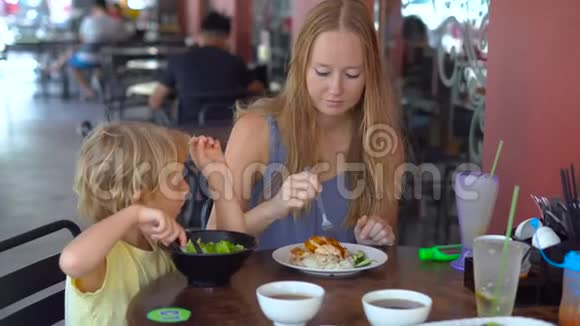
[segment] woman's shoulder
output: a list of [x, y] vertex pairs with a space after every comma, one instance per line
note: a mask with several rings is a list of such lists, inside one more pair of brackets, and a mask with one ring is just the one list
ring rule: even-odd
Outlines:
[[[270, 116], [266, 114], [255, 112], [248, 112], [239, 117], [239, 118], [234, 125], [232, 130], [231, 137], [245, 139], [251, 139], [253, 144], [267, 144], [270, 136]], [[231, 141], [236, 139], [230, 139]]]
[[230, 155], [230, 159], [234, 159], [235, 161], [262, 162], [266, 163], [269, 158], [268, 152], [270, 137], [268, 116], [264, 114], [252, 112], [248, 112], [239, 117], [234, 125], [230, 135], [226, 149], [226, 160]]
[[270, 116], [269, 114], [260, 112], [253, 112], [245, 112], [241, 114], [234, 125], [234, 129], [236, 127], [244, 129], [250, 128], [255, 131], [266, 130], [268, 125], [268, 120]]

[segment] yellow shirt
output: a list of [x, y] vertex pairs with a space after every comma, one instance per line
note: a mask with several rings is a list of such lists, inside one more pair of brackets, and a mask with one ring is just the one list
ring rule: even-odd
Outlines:
[[106, 257], [106, 274], [102, 285], [100, 289], [92, 293], [82, 292], [78, 289], [76, 280], [67, 276], [65, 291], [65, 325], [70, 326], [100, 326], [109, 325], [120, 326], [127, 325], [126, 314], [129, 302], [138, 291], [160, 276], [175, 270], [174, 266], [169, 255], [154, 245], [152, 251], [145, 251], [135, 247], [123, 241], [118, 241]]

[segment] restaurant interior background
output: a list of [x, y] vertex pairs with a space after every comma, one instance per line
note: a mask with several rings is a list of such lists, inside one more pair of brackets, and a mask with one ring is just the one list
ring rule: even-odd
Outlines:
[[[422, 245], [458, 242], [459, 238], [452, 183], [453, 173], [463, 163], [481, 164], [485, 98], [487, 46], [485, 33], [488, 22], [489, 3], [485, 1], [367, 0], [383, 45], [383, 54], [388, 64], [388, 72], [399, 95], [404, 119], [405, 139], [408, 143], [408, 162], [414, 166], [407, 175], [401, 201], [399, 233], [400, 243]], [[110, 2], [120, 4], [127, 25], [134, 30], [135, 36], [126, 44], [119, 44], [116, 48], [131, 47], [141, 44], [169, 46], [188, 46], [194, 43], [201, 19], [211, 9], [233, 16], [231, 50], [244, 58], [250, 66], [264, 66], [269, 90], [273, 93], [282, 88], [293, 39], [305, 14], [317, 2], [309, 0], [210, 0], [201, 1], [173, 0], [122, 0]], [[115, 85], [107, 87], [115, 94], [100, 97], [97, 103], [78, 102], [78, 91], [66, 71], [48, 76], [42, 73], [42, 67], [56, 59], [61, 52], [76, 41], [76, 31], [83, 16], [91, 6], [91, 0], [0, 0], [0, 48], [7, 62], [26, 61], [34, 74], [35, 99], [27, 104], [41, 108], [53, 105], [55, 100], [69, 104], [95, 107], [89, 120], [94, 124], [122, 109], [125, 119], [139, 118], [148, 92], [142, 93], [134, 86], [154, 82], [160, 72], [156, 69], [125, 70], [100, 83]], [[228, 126], [209, 120], [209, 129], [227, 138]], [[74, 218], [74, 206], [68, 212], [59, 211], [49, 218]], [[30, 227], [38, 224], [33, 218], [25, 224]], [[6, 81], [13, 77], [6, 71], [3, 77]], [[153, 53], [150, 58], [160, 58], [159, 53]], [[121, 93], [122, 103], [117, 100]], [[85, 120], [79, 117], [78, 124]]]
[[[454, 172], [468, 164], [488, 169], [499, 138], [506, 142], [506, 152], [498, 169], [502, 184], [492, 227], [497, 231], [507, 215], [508, 195], [513, 184], [521, 183], [526, 193], [558, 194], [555, 166], [564, 166], [574, 159], [549, 144], [575, 128], [567, 117], [578, 115], [573, 110], [572, 90], [562, 94], [573, 82], [541, 65], [542, 57], [551, 57], [551, 62], [573, 62], [579, 48], [547, 54], [533, 44], [545, 43], [558, 47], [549, 31], [557, 29], [562, 38], [575, 28], [565, 9], [556, 6], [557, 16], [540, 20], [542, 7], [527, 8], [523, 0], [491, 3], [486, 0], [367, 0], [383, 45], [383, 54], [400, 101], [404, 122], [405, 139], [408, 143], [408, 161], [413, 167], [405, 176], [405, 186], [400, 203], [399, 238], [402, 244], [427, 245], [459, 242], [459, 234], [452, 183]], [[108, 119], [143, 119], [147, 88], [134, 87], [155, 81], [162, 65], [129, 67], [127, 60], [116, 61], [116, 55], [131, 47], [144, 46], [155, 48], [139, 58], [162, 60], [164, 51], [193, 45], [201, 18], [211, 9], [229, 14], [233, 19], [231, 50], [244, 58], [250, 67], [262, 67], [269, 92], [276, 93], [283, 85], [292, 42], [306, 12], [318, 1], [308, 0], [131, 0], [111, 1], [120, 4], [126, 24], [134, 30], [134, 37], [125, 44], [114, 45], [106, 55], [112, 65], [123, 63], [123, 68], [110, 75], [108, 80], [92, 80], [102, 93], [98, 100], [91, 102], [78, 101], [78, 90], [65, 71], [50, 75], [42, 73], [42, 67], [55, 60], [59, 53], [75, 42], [79, 22], [90, 6], [91, 0], [0, 0], [0, 111], [0, 156], [6, 165], [1, 169], [5, 187], [1, 191], [0, 239], [20, 233], [56, 219], [65, 218], [76, 220], [74, 196], [70, 188], [74, 155], [83, 138], [75, 130], [85, 119], [95, 124]], [[542, 122], [541, 128], [561, 128], [559, 133], [542, 137], [541, 142], [550, 155], [537, 158], [538, 166], [550, 170], [549, 178], [526, 178], [534, 173], [535, 165], [528, 162], [533, 148], [533, 131], [517, 126], [518, 120], [539, 127]], [[521, 74], [505, 73], [511, 69], [522, 73], [531, 67], [563, 85], [557, 89]], [[227, 138], [229, 122], [210, 121], [197, 129]], [[552, 116], [539, 106], [549, 100], [567, 114]], [[523, 200], [521, 219], [534, 213], [533, 203]], [[526, 112], [534, 112], [535, 121], [522, 120]], [[32, 189], [21, 185], [37, 184], [44, 179], [45, 186]], [[488, 37], [496, 43], [488, 58]], [[16, 165], [26, 167], [25, 172], [14, 173]], [[54, 168], [47, 174], [38, 173], [47, 166]], [[565, 145], [573, 146], [574, 140], [564, 139]], [[517, 98], [505, 95], [507, 87]], [[488, 69], [495, 69], [495, 76], [491, 73], [488, 81]], [[544, 94], [537, 102], [529, 99]], [[525, 33], [526, 43], [518, 42]], [[43, 191], [53, 192], [48, 199]], [[38, 145], [47, 152], [38, 153]], [[488, 99], [489, 89], [496, 90]], [[27, 196], [20, 196], [18, 191], [27, 192]], [[514, 135], [515, 130], [527, 132]], [[525, 60], [518, 53], [526, 53]]]
[[[580, 160], [577, 135], [580, 112], [577, 108], [580, 42], [573, 42], [578, 38], [580, 2], [573, 0], [533, 1], [523, 0], [365, 0], [373, 17], [387, 66], [386, 75], [392, 80], [401, 110], [407, 161], [399, 213], [398, 239], [400, 254], [391, 256], [402, 264], [389, 264], [389, 281], [380, 280], [381, 286], [393, 281], [414, 288], [436, 289], [439, 302], [444, 298], [449, 311], [463, 317], [475, 311], [467, 294], [456, 289], [461, 285], [459, 274], [447, 273], [447, 264], [426, 266], [413, 254], [417, 247], [460, 243], [460, 232], [453, 184], [456, 171], [479, 169], [489, 172], [500, 139], [505, 143], [496, 173], [501, 183], [488, 233], [504, 233], [514, 185], [521, 186], [514, 224], [540, 214], [530, 195], [563, 198], [560, 169]], [[152, 119], [147, 100], [170, 55], [182, 52], [195, 44], [202, 17], [212, 9], [232, 16], [231, 51], [244, 59], [249, 67], [267, 86], [268, 93], [275, 94], [282, 90], [293, 41], [307, 11], [321, 0], [115, 0], [122, 10], [119, 14], [132, 34], [130, 39], [103, 47], [102, 54], [103, 66], [87, 74], [98, 96], [92, 100], [81, 99], [79, 89], [67, 68], [47, 73], [46, 69], [66, 51], [79, 43], [77, 33], [80, 23], [92, 4], [92, 0], [0, 0], [0, 242], [54, 221], [65, 219], [84, 225], [77, 215], [76, 198], [72, 188], [77, 152], [89, 127], [110, 120], [147, 120]], [[0, 277], [59, 252], [72, 237], [64, 231], [0, 253]], [[231, 129], [231, 121], [210, 116], [205, 119], [175, 126], [192, 132], [214, 136], [225, 142]], [[0, 308], [0, 325], [4, 316], [27, 304], [20, 302], [5, 309]], [[539, 307], [540, 311], [554, 319], [556, 308]], [[264, 265], [256, 264], [246, 275], [259, 275]], [[42, 292], [28, 297], [33, 301], [43, 296]], [[48, 292], [62, 289], [62, 284], [56, 284]], [[439, 317], [446, 312], [439, 303]], [[356, 290], [366, 287], [359, 282]]]

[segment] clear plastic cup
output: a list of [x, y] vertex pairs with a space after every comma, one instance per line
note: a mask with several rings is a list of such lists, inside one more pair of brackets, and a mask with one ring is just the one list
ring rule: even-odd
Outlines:
[[472, 256], [473, 241], [477, 236], [484, 235], [487, 231], [494, 209], [499, 187], [499, 179], [497, 175], [493, 176], [480, 172], [461, 172], [456, 177], [454, 187], [458, 217], [459, 221], [461, 236], [461, 241], [463, 246], [461, 256], [455, 261], [451, 265], [454, 269], [463, 271], [465, 258]]
[[562, 295], [559, 311], [559, 322], [561, 326], [565, 326], [580, 325], [580, 271], [576, 271], [571, 269], [564, 269], [564, 273]]
[[474, 243], [474, 272], [475, 294], [478, 317], [509, 316], [512, 314], [519, 281], [522, 260], [529, 247], [526, 243], [508, 240], [507, 254], [503, 263], [504, 270], [502, 283], [498, 284], [500, 276], [500, 270], [502, 267], [502, 253], [505, 237], [498, 235], [486, 235], [475, 238]]

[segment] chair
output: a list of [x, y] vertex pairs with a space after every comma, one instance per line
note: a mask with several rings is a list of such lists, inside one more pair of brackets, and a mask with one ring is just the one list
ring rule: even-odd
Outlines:
[[223, 91], [214, 91], [191, 94], [178, 95], [179, 102], [178, 107], [177, 125], [179, 125], [187, 122], [190, 117], [185, 110], [183, 103], [190, 103], [199, 104], [199, 110], [196, 111], [197, 115], [197, 122], [199, 127], [205, 125], [206, 117], [209, 112], [233, 113], [234, 106], [237, 100], [244, 99], [249, 95], [246, 89], [236, 89], [235, 90]]
[[188, 228], [205, 229], [213, 203], [212, 199], [207, 195], [209, 194], [207, 181], [199, 171], [190, 158], [185, 161], [184, 178], [188, 183], [190, 190], [190, 195], [183, 206], [181, 211], [178, 216], [178, 220], [183, 227]]
[[[60, 270], [59, 263], [60, 252], [58, 253], [6, 275], [0, 278], [0, 288], [2, 292], [0, 299], [0, 310], [42, 290], [46, 289], [65, 280], [67, 276]], [[1, 320], [0, 325], [52, 325], [64, 319], [64, 289], [23, 308]], [[69, 230], [74, 237], [80, 234], [80, 228], [70, 220], [59, 220], [0, 242], [0, 253], [48, 235], [63, 229]]]

